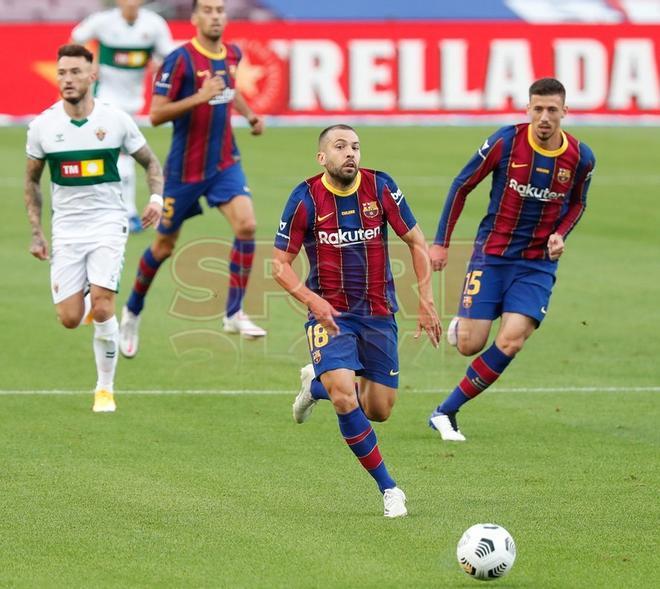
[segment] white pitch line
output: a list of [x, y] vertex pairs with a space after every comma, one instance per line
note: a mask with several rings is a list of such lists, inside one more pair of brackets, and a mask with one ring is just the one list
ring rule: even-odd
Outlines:
[[[270, 395], [292, 395], [296, 391], [292, 389], [268, 389], [264, 390], [258, 389], [202, 389], [180, 390], [132, 390], [118, 391], [118, 395], [165, 396], [189, 396], [198, 395], [221, 396], [247, 396]], [[646, 387], [549, 387], [527, 388], [492, 388], [489, 392], [498, 393], [562, 393], [566, 392], [583, 393], [603, 392], [614, 393], [647, 392], [660, 392], [660, 386], [650, 386]], [[91, 391], [85, 390], [48, 389], [40, 390], [0, 390], [0, 396], [43, 395], [59, 396], [72, 395], [90, 395]], [[436, 389], [402, 390], [403, 393], [440, 394], [447, 391], [446, 387]]]

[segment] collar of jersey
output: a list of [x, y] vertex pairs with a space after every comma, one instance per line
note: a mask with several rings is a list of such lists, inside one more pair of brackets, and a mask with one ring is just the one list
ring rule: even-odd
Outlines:
[[214, 53], [204, 48], [195, 37], [191, 42], [195, 49], [199, 52], [206, 57], [210, 59], [220, 60], [225, 58], [227, 53], [226, 48], [223, 44], [220, 53]]
[[358, 189], [360, 185], [361, 181], [361, 174], [359, 170], [352, 186], [345, 190], [340, 190], [331, 185], [327, 179], [325, 173], [322, 175], [321, 180], [326, 189], [337, 196], [345, 197], [354, 194]]
[[532, 135], [532, 126], [530, 123], [528, 126], [528, 141], [533, 150], [540, 154], [544, 156], [551, 157], [557, 157], [563, 154], [567, 150], [568, 146], [568, 140], [564, 132], [561, 130], [562, 141], [562, 145], [558, 149], [554, 150], [547, 150], [538, 145], [535, 141]]

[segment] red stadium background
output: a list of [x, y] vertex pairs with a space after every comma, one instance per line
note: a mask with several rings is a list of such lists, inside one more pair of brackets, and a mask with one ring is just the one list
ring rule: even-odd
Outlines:
[[[651, 122], [660, 121], [660, 26], [622, 25], [533, 25], [518, 23], [467, 22], [317, 23], [265, 23], [231, 22], [225, 34], [225, 40], [236, 42], [244, 49], [244, 59], [239, 72], [239, 86], [258, 112], [303, 120], [307, 117], [343, 115], [399, 117], [420, 123], [449, 118], [498, 116], [521, 112], [526, 103], [526, 90], [531, 80], [544, 76], [557, 76], [567, 87], [571, 112], [610, 120], [614, 117]], [[0, 26], [0, 58], [6, 81], [0, 99], [0, 115], [9, 115], [9, 121], [38, 113], [57, 99], [54, 56], [57, 47], [67, 41], [74, 23], [62, 24]], [[193, 36], [193, 27], [187, 22], [170, 22], [175, 39], [182, 41]]]

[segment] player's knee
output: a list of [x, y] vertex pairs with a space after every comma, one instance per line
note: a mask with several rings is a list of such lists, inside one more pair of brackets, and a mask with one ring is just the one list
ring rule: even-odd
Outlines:
[[391, 407], [380, 407], [376, 408], [370, 408], [365, 410], [365, 414], [370, 421], [375, 422], [383, 422], [389, 419], [392, 410]]
[[175, 241], [168, 239], [159, 239], [152, 245], [151, 250], [153, 255], [155, 259], [161, 262], [168, 258], [172, 255], [175, 247]]
[[104, 298], [98, 298], [92, 301], [92, 316], [95, 322], [102, 322], [106, 321], [112, 317], [114, 313], [114, 301]]
[[239, 223], [236, 227], [235, 232], [235, 237], [242, 240], [249, 239], [253, 239], [256, 233], [256, 221], [253, 219], [245, 219]]
[[512, 357], [522, 350], [525, 340], [523, 336], [517, 337], [498, 337], [496, 341], [496, 345], [502, 352], [508, 356]]
[[461, 340], [459, 339], [457, 343], [457, 349], [461, 355], [468, 356], [472, 356], [482, 351], [485, 345], [485, 342], [476, 341], [468, 340]]
[[336, 412], [339, 414], [347, 413], [355, 409], [358, 405], [357, 399], [354, 390], [344, 390], [343, 388], [330, 386], [327, 390]]
[[82, 317], [75, 314], [68, 313], [59, 311], [58, 314], [58, 319], [64, 328], [69, 329], [74, 329], [78, 327], [81, 321]]

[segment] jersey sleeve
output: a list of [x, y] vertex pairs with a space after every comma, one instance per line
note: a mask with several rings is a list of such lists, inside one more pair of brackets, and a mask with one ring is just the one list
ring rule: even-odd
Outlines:
[[383, 172], [377, 172], [379, 195], [386, 219], [397, 235], [400, 237], [409, 232], [417, 223], [413, 213], [408, 204], [403, 193], [396, 183], [390, 176]]
[[185, 57], [181, 51], [176, 50], [167, 55], [156, 76], [154, 86], [154, 95], [166, 96], [172, 100], [176, 100], [183, 81], [186, 74], [186, 68]]
[[164, 58], [172, 52], [175, 48], [170, 29], [166, 21], [162, 18], [158, 18], [157, 24], [155, 28], [156, 32], [155, 44], [154, 45], [155, 52], [160, 58]]
[[26, 153], [29, 158], [41, 160], [45, 159], [46, 155], [41, 145], [38, 126], [34, 120], [28, 127], [27, 136]]
[[122, 121], [125, 131], [122, 147], [128, 154], [132, 154], [142, 148], [147, 143], [145, 138], [130, 115], [117, 109], [117, 116]]
[[587, 194], [590, 184], [593, 171], [595, 167], [595, 156], [589, 147], [582, 143], [580, 147], [581, 155], [581, 160], [576, 171], [576, 179], [575, 183], [572, 187], [567, 208], [560, 220], [555, 232], [560, 234], [565, 239], [577, 224], [586, 208], [587, 200]]
[[295, 189], [290, 196], [285, 206], [275, 238], [275, 247], [285, 252], [290, 253], [297, 254], [302, 246], [309, 225], [308, 218], [308, 208], [305, 203], [304, 195], [307, 189], [306, 184], [302, 184]]
[[98, 39], [99, 32], [103, 15], [103, 13], [96, 13], [90, 15], [78, 24], [73, 30], [71, 34], [71, 39], [78, 44], [83, 44], [93, 40]]
[[445, 247], [449, 246], [452, 233], [464, 206], [468, 194], [489, 174], [497, 167], [502, 155], [504, 141], [509, 130], [514, 130], [514, 127], [505, 127], [500, 129], [486, 139], [483, 144], [475, 153], [453, 181], [444, 204], [443, 210], [440, 217], [434, 241], [435, 244]]

